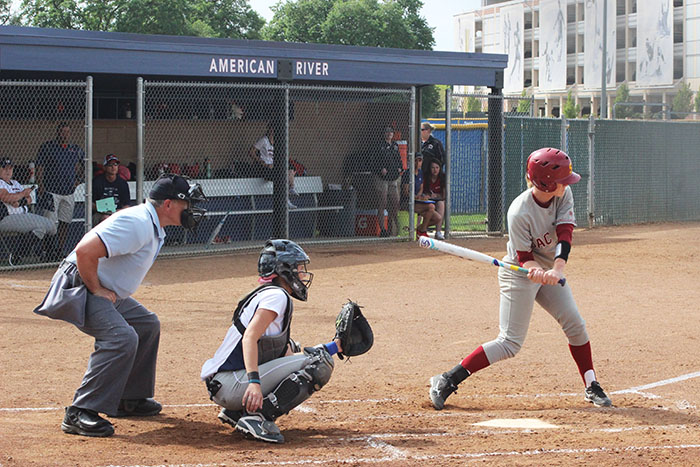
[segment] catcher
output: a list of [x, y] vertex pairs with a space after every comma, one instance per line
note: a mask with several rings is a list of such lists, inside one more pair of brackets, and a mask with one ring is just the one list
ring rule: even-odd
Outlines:
[[277, 239], [267, 241], [259, 256], [258, 267], [260, 286], [241, 299], [233, 315], [233, 322], [215, 355], [204, 363], [200, 376], [206, 384], [211, 399], [222, 407], [218, 417], [220, 421], [255, 439], [272, 443], [284, 443], [284, 438], [274, 421], [302, 403], [329, 381], [334, 367], [332, 355], [337, 353], [339, 357], [360, 355], [368, 351], [373, 343], [373, 333], [359, 306], [350, 301], [344, 305], [336, 321], [336, 335], [332, 342], [307, 348], [300, 354], [297, 344], [289, 337], [293, 311], [292, 297], [306, 302], [313, 275], [307, 269], [309, 258], [302, 248], [291, 240]]

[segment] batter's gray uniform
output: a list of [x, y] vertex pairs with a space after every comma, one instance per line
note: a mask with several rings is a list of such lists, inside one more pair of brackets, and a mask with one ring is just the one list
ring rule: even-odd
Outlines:
[[163, 244], [165, 232], [161, 226], [155, 209], [151, 203], [147, 202], [140, 205], [122, 210], [111, 216], [92, 230], [101, 239], [107, 251], [107, 257], [100, 258], [97, 273], [102, 286], [115, 292], [118, 298], [115, 303], [86, 291], [84, 302], [73, 300], [68, 307], [64, 305], [72, 298], [59, 289], [67, 283], [76, 284], [75, 278], [77, 274], [75, 251], [71, 252], [54, 276], [51, 287], [44, 301], [34, 312], [73, 323], [83, 332], [95, 338], [94, 349], [81, 385], [75, 393], [73, 406], [111, 415], [116, 414], [120, 399], [145, 399], [154, 395], [156, 363], [160, 332], [160, 323], [157, 316], [130, 297], [136, 290], [151, 267]]
[[[577, 346], [586, 344], [589, 340], [583, 319], [580, 315], [568, 283], [564, 287], [544, 285], [532, 282], [525, 275], [503, 268], [499, 268], [500, 302], [500, 332], [495, 340], [483, 344], [483, 348], [490, 364], [514, 356], [520, 349], [525, 339], [535, 301], [557, 320], [567, 336], [570, 345]], [[536, 203], [531, 189], [526, 190], [512, 202], [507, 214], [509, 238], [506, 255], [502, 260], [508, 264], [519, 265], [517, 251], [532, 251], [535, 259], [544, 269], [552, 269], [557, 241], [556, 226], [560, 224], [575, 224], [572, 189], [567, 186], [562, 197], [554, 197], [548, 207], [544, 208]]]

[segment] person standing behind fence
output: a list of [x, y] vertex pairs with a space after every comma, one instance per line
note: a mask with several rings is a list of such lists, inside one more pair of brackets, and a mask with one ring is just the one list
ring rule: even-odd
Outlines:
[[[78, 145], [70, 143], [71, 129], [67, 123], [62, 122], [57, 125], [55, 139], [44, 142], [40, 147], [37, 157], [36, 178], [38, 189], [38, 205], [44, 208], [43, 215], [58, 224], [57, 231], [57, 244], [47, 244], [46, 249], [49, 253], [49, 259], [56, 260], [61, 259], [67, 238], [68, 228], [73, 218], [75, 201], [74, 196], [75, 189], [83, 177], [83, 161], [85, 157], [85, 153]], [[46, 201], [45, 196], [52, 198]]]
[[[384, 139], [379, 145], [373, 163], [374, 170], [375, 188], [377, 195], [377, 217], [380, 228], [380, 237], [386, 237], [398, 234], [399, 187], [399, 183], [402, 172], [402, 163], [397, 142], [393, 141], [394, 130], [391, 126], [387, 126], [384, 131]], [[388, 213], [387, 229], [385, 229], [385, 208]]]
[[[268, 124], [266, 132], [251, 148], [249, 152], [249, 156], [253, 161], [253, 175], [259, 177], [265, 178], [266, 180], [275, 181], [273, 166], [274, 162], [274, 127], [270, 124]], [[288, 169], [289, 195], [294, 196], [299, 196], [295, 189], [294, 178], [295, 172], [295, 168], [290, 162]], [[288, 198], [287, 203], [289, 209], [296, 209], [296, 207]]]
[[424, 170], [424, 176], [427, 180], [430, 170], [430, 165], [432, 161], [438, 161], [441, 168], [445, 163], [445, 152], [442, 143], [431, 134], [434, 129], [434, 126], [428, 122], [423, 122], [421, 125], [421, 152], [424, 157], [424, 162], [423, 166]]
[[93, 206], [93, 225], [97, 225], [112, 214], [112, 211], [101, 211], [97, 209], [97, 201], [112, 198], [114, 199], [114, 209], [119, 210], [127, 207], [131, 204], [130, 191], [127, 181], [118, 175], [120, 166], [120, 162], [118, 158], [115, 154], [109, 154], [105, 156], [104, 165], [104, 173], [96, 176], [93, 180], [92, 190]]
[[113, 417], [140, 417], [157, 415], [161, 410], [161, 405], [153, 399], [160, 332], [160, 323], [157, 316], [131, 297], [153, 264], [164, 242], [166, 226], [181, 226], [193, 231], [206, 212], [194, 205], [206, 199], [199, 184], [190, 184], [186, 178], [172, 174], [165, 174], [154, 183], [145, 203], [119, 211], [89, 231], [60, 265], [52, 280], [49, 290], [41, 304], [34, 309], [34, 313], [73, 323], [81, 331], [95, 338], [94, 349], [81, 385], [76, 391], [72, 404], [67, 408], [61, 427], [65, 433], [94, 437], [107, 437], [115, 433], [112, 423], [98, 415], [102, 412]]

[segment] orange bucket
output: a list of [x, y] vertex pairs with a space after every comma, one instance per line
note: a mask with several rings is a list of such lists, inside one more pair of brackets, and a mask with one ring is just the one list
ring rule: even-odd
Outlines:
[[402, 141], [396, 141], [397, 144], [399, 149], [399, 153], [401, 157], [403, 170], [407, 170], [408, 166], [407, 164], [408, 146], [408, 142], [404, 140], [400, 140]]

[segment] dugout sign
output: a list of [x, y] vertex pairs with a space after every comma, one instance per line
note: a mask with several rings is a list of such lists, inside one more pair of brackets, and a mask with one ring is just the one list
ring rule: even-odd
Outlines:
[[[249, 77], [272, 78], [278, 77], [278, 59], [247, 57], [211, 57], [208, 64], [208, 73], [211, 75], [219, 75]], [[313, 79], [322, 79], [331, 77], [331, 66], [329, 61], [315, 60], [292, 60], [292, 72], [294, 78]]]

